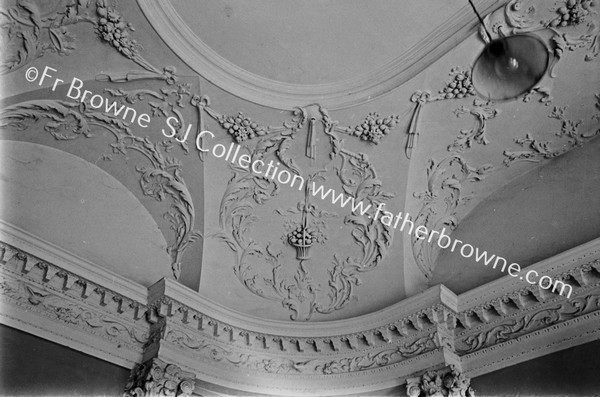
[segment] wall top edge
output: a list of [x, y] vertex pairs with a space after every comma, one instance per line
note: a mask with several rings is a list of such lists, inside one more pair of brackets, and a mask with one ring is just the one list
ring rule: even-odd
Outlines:
[[[595, 239], [543, 260], [522, 268], [525, 271], [534, 270], [538, 272], [540, 277], [546, 275], [556, 278], [575, 268], [600, 258], [600, 238]], [[458, 296], [458, 311], [460, 312], [468, 310], [485, 303], [515, 292], [523, 290], [533, 286], [524, 281], [506, 274], [505, 276], [475, 288]], [[490, 271], [497, 271], [497, 269], [490, 269]]]
[[[445, 321], [446, 314], [457, 314], [487, 303], [504, 296], [521, 291], [530, 286], [522, 281], [507, 275], [499, 279], [457, 296], [444, 285], [437, 285], [376, 312], [341, 320], [301, 323], [264, 319], [238, 312], [209, 299], [171, 279], [162, 279], [147, 289], [143, 286], [55, 246], [26, 231], [0, 220], [0, 236], [4, 242], [85, 279], [140, 303], [145, 306], [154, 307], [161, 303], [172, 301], [186, 309], [214, 319], [232, 326], [258, 333], [268, 333], [283, 336], [298, 336], [323, 337], [353, 333], [386, 328], [404, 321], [417, 321], [420, 315]], [[600, 258], [600, 238], [598, 238], [530, 266], [526, 269], [536, 269], [540, 274], [559, 275]]]
[[24, 250], [28, 253], [87, 280], [140, 303], [146, 306], [147, 300], [147, 288], [116, 273], [108, 269], [99, 266], [83, 258], [77, 256], [31, 233], [0, 219], [0, 239], [8, 244]]

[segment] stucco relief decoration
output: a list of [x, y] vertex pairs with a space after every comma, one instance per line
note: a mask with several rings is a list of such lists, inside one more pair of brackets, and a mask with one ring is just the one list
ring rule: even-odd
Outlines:
[[[83, 0], [73, 2], [63, 1], [51, 6], [18, 0], [16, 5], [0, 12], [4, 35], [2, 45], [7, 55], [0, 70], [2, 74], [16, 71], [49, 51], [68, 56], [76, 47], [76, 39], [68, 30], [68, 26], [82, 22], [90, 23], [101, 41], [114, 47], [118, 52], [144, 69], [96, 76], [98, 80], [119, 83], [142, 79], [156, 79], [164, 81], [167, 85], [159, 90], [145, 89], [128, 91], [121, 87], [103, 90], [117, 100], [118, 106], [122, 106], [121, 99], [131, 104], [147, 100], [153, 117], [172, 117], [177, 120], [174, 126], [178, 134], [175, 138], [186, 155], [190, 150], [183, 136], [190, 132], [181, 112], [192, 95], [190, 84], [178, 83], [175, 68], [168, 66], [160, 70], [149, 63], [141, 54], [142, 47], [130, 35], [136, 29], [121, 17], [115, 7], [110, 7], [105, 0], [94, 2]], [[189, 245], [199, 238], [200, 234], [194, 230], [195, 212], [191, 196], [182, 175], [182, 163], [174, 157], [165, 155], [173, 149], [173, 140], [166, 140], [156, 143], [145, 137], [134, 135], [131, 124], [111, 114], [94, 110], [87, 101], [82, 103], [51, 99], [40, 99], [10, 105], [0, 111], [0, 128], [12, 128], [23, 131], [38, 123], [43, 123], [43, 129], [59, 141], [94, 137], [94, 128], [108, 129], [115, 141], [110, 145], [111, 153], [101, 153], [99, 159], [112, 161], [115, 154], [127, 156], [133, 152], [145, 158], [149, 164], [137, 164], [136, 169], [140, 174], [140, 184], [143, 194], [162, 202], [166, 197], [173, 201], [171, 209], [164, 214], [174, 235], [169, 244], [168, 251], [172, 258], [171, 268], [175, 279], [179, 278], [183, 253]]]
[[[513, 1], [485, 18], [485, 27], [496, 36], [524, 33], [538, 32], [543, 38], [549, 35], [548, 44], [554, 55], [548, 74], [535, 88], [521, 98], [528, 102], [536, 92], [541, 95], [540, 102], [548, 105], [552, 99], [550, 79], [557, 76], [554, 68], [564, 52], [584, 48], [588, 49], [584, 60], [589, 61], [596, 57], [598, 50], [598, 24], [593, 2], [582, 0], [571, 0], [546, 9], [535, 2]], [[415, 193], [415, 197], [424, 201], [414, 224], [424, 225], [429, 229], [439, 230], [445, 227], [451, 230], [458, 225], [457, 208], [471, 198], [460, 194], [465, 179], [447, 169], [447, 165], [458, 160], [452, 158], [479, 145], [488, 145], [487, 124], [501, 112], [494, 103], [474, 98], [472, 106], [463, 105], [454, 111], [456, 116], [471, 115], [475, 120], [475, 125], [469, 129], [463, 129], [447, 148], [450, 156], [441, 160], [430, 159], [427, 175], [428, 188], [425, 193]], [[562, 127], [555, 135], [560, 138], [560, 142], [543, 141], [528, 133], [523, 137], [517, 137], [514, 142], [524, 150], [505, 149], [503, 153], [505, 167], [517, 161], [530, 161], [535, 162], [560, 156], [572, 148], [580, 146], [598, 134], [598, 131], [584, 132], [580, 131], [587, 121], [573, 121], [566, 117], [566, 107], [557, 107], [547, 116], [560, 121]], [[472, 88], [468, 73], [453, 69], [454, 77], [436, 97], [426, 91], [418, 91], [410, 98], [416, 105], [409, 131], [407, 154], [412, 150], [418, 136], [418, 118], [424, 104], [437, 100], [458, 98], [457, 87], [458, 80], [465, 81], [467, 87]], [[437, 248], [423, 241], [413, 238], [413, 251], [417, 264], [426, 276], [432, 275]], [[474, 182], [482, 180], [484, 176], [495, 168], [491, 164], [470, 168], [481, 169], [480, 176], [469, 181]], [[436, 183], [445, 177], [453, 183], [442, 182], [437, 189]], [[482, 28], [480, 33], [482, 40], [487, 41], [485, 32]], [[467, 89], [466, 94], [474, 92]]]
[[[325, 218], [337, 218], [336, 214], [324, 210], [311, 201], [313, 182], [325, 181], [327, 170], [334, 170], [345, 194], [372, 204], [388, 200], [392, 195], [384, 191], [373, 165], [364, 154], [352, 152], [346, 149], [337, 133], [366, 136], [366, 140], [375, 143], [397, 122], [398, 116], [383, 118], [376, 114], [368, 115], [359, 135], [355, 127], [339, 127], [324, 108], [316, 104], [294, 110], [291, 120], [278, 127], [264, 126], [242, 113], [232, 116], [221, 115], [208, 105], [204, 110], [238, 141], [247, 142], [244, 146], [252, 160], [273, 156], [292, 173], [301, 176], [305, 183], [300, 193], [302, 198], [293, 208], [280, 208], [275, 212], [284, 217], [281, 238], [283, 244], [293, 248], [294, 260], [285, 259], [290, 251], [277, 249], [274, 243], [260, 243], [252, 237], [252, 226], [257, 220], [253, 213], [256, 207], [274, 199], [280, 192], [279, 182], [261, 175], [256, 175], [236, 165], [231, 166], [233, 173], [221, 202], [219, 219], [221, 231], [215, 235], [230, 247], [236, 258], [234, 273], [242, 284], [252, 293], [266, 299], [279, 302], [292, 312], [291, 320], [309, 320], [314, 313], [326, 314], [343, 308], [350, 302], [356, 288], [361, 282], [359, 274], [374, 269], [385, 256], [392, 242], [392, 229], [368, 218], [367, 213], [360, 215], [353, 213], [344, 217], [343, 224], [351, 226], [350, 236], [362, 250], [361, 255], [342, 258], [336, 254], [327, 270], [328, 278], [326, 286], [312, 277], [312, 252], [328, 238], [325, 223]], [[314, 166], [312, 170], [304, 170], [288, 153], [300, 139], [300, 134], [306, 132], [304, 153]], [[327, 158], [318, 158], [315, 144], [316, 134], [323, 134], [330, 146]], [[260, 260], [271, 267], [270, 275], [259, 274], [252, 264], [253, 260]], [[295, 274], [291, 277], [284, 273], [297, 261]]]
[[430, 352], [439, 348], [436, 334], [426, 335], [392, 348], [379, 349], [373, 352], [354, 354], [350, 357], [337, 358], [333, 360], [325, 358], [315, 359], [298, 359], [280, 357], [268, 358], [257, 352], [250, 353], [242, 352], [237, 349], [219, 344], [193, 332], [172, 328], [165, 333], [165, 340], [184, 350], [193, 352], [203, 359], [209, 359], [216, 362], [261, 372], [283, 374], [330, 375], [363, 371], [387, 366]]
[[597, 293], [571, 299], [555, 305], [556, 306], [535, 311], [517, 319], [507, 320], [484, 331], [469, 335], [465, 332], [458, 336], [457, 345], [457, 352], [464, 353], [471, 353], [518, 337], [552, 325], [556, 324], [596, 311], [600, 309], [600, 297]]
[[[523, 161], [534, 162], [539, 162], [545, 159], [551, 159], [559, 156], [576, 147], [582, 146], [586, 142], [600, 133], [600, 129], [586, 133], [579, 130], [585, 120], [574, 121], [566, 117], [567, 107], [556, 107], [556, 105], [547, 117], [560, 121], [561, 127], [554, 135], [560, 139], [560, 144], [547, 141], [542, 141], [533, 137], [532, 133], [527, 133], [525, 137], [519, 138], [515, 138], [514, 142], [526, 150], [517, 151], [506, 149], [503, 153], [505, 158], [503, 162], [506, 167], [508, 167], [515, 162]], [[591, 117], [592, 123], [598, 116], [597, 114]]]
[[125, 388], [124, 396], [129, 397], [155, 397], [159, 396], [188, 397], [192, 395], [195, 387], [195, 375], [184, 371], [176, 365], [167, 363], [159, 359], [154, 359], [144, 364], [139, 365], [133, 370], [128, 383]]
[[471, 72], [470, 68], [453, 67], [449, 73], [450, 79], [446, 83], [445, 87], [439, 90], [438, 94], [433, 94], [429, 91], [424, 90], [415, 92], [410, 99], [411, 102], [416, 103], [407, 134], [408, 134], [407, 141], [405, 148], [405, 155], [410, 159], [415, 148], [418, 142], [419, 128], [418, 124], [422, 108], [426, 103], [450, 99], [461, 99], [471, 97], [475, 95], [474, 87], [471, 78]]
[[[424, 225], [430, 230], [443, 230], [452, 231], [458, 226], [459, 220], [457, 216], [458, 207], [473, 198], [464, 194], [465, 184], [482, 181], [493, 169], [491, 163], [476, 167], [469, 164], [464, 158], [457, 154], [453, 154], [437, 162], [433, 158], [429, 160], [427, 170], [427, 188], [424, 192], [415, 193], [414, 197], [422, 200], [422, 206], [414, 221], [416, 225]], [[421, 240], [412, 235], [411, 240], [413, 254], [418, 266], [426, 277], [430, 277], [433, 273], [437, 248], [425, 240]]]
[[[446, 230], [450, 232], [458, 226], [458, 208], [472, 199], [472, 195], [465, 194], [464, 190], [469, 184], [483, 181], [495, 168], [491, 163], [477, 166], [470, 164], [463, 154], [478, 145], [486, 145], [490, 142], [487, 137], [488, 122], [496, 117], [500, 112], [493, 102], [475, 98], [470, 106], [462, 105], [453, 112], [456, 117], [471, 115], [475, 124], [470, 128], [461, 130], [452, 143], [447, 146], [448, 155], [440, 160], [429, 158], [426, 170], [426, 189], [421, 192], [416, 192], [412, 195], [421, 201], [421, 207], [414, 220], [415, 226], [425, 226], [429, 230]], [[451, 74], [453, 78], [436, 97], [425, 91], [414, 93], [410, 100], [417, 104], [409, 132], [415, 128], [421, 107], [424, 103], [449, 99], [462, 99], [474, 95], [469, 72], [453, 69]], [[412, 251], [417, 265], [427, 279], [433, 274], [437, 253], [439, 249], [436, 245], [412, 235], [411, 240]], [[467, 91], [454, 94], [453, 90], [457, 89], [457, 82], [463, 82], [462, 90]]]
[[[502, 8], [488, 15], [484, 20], [485, 26], [493, 36], [509, 35], [521, 33], [534, 33], [547, 42], [552, 55], [548, 74], [531, 91], [522, 97], [523, 101], [528, 102], [536, 93], [540, 95], [540, 102], [547, 104], [553, 100], [552, 93], [552, 78], [557, 77], [556, 66], [566, 51], [572, 52], [578, 49], [585, 49], [584, 61], [593, 61], [600, 52], [600, 24], [595, 2], [588, 0], [573, 0], [561, 1], [554, 3], [550, 6], [544, 2], [536, 1], [512, 0]], [[480, 28], [480, 38], [485, 41], [489, 40], [484, 30]]]
[[470, 386], [470, 379], [464, 376], [458, 368], [454, 365], [450, 365], [450, 371], [445, 373], [443, 370], [439, 371], [428, 371], [419, 378], [408, 378], [406, 389], [406, 395], [410, 397], [475, 397], [475, 392]]
[[[176, 158], [164, 155], [163, 151], [168, 152], [171, 146], [170, 142], [153, 143], [149, 138], [135, 135], [127, 122], [103, 112], [93, 110], [84, 103], [71, 102], [55, 99], [26, 101], [5, 107], [0, 112], [0, 128], [13, 128], [23, 131], [29, 129], [32, 125], [42, 122], [44, 131], [50, 134], [57, 140], [70, 140], [82, 137], [93, 138], [92, 127], [104, 129], [112, 133], [115, 143], [110, 144], [113, 154], [128, 155], [129, 151], [142, 155], [149, 164], [140, 164], [135, 168], [140, 174], [140, 186], [144, 194], [162, 202], [168, 196], [173, 202], [171, 209], [165, 213], [165, 217], [171, 223], [175, 236], [168, 249], [173, 259], [171, 266], [175, 278], [179, 277], [181, 265], [181, 258], [186, 247], [201, 236], [194, 229], [195, 212], [192, 199], [181, 174], [182, 164]], [[105, 154], [102, 158], [109, 160], [113, 157]]]
[[336, 131], [359, 137], [360, 139], [377, 145], [382, 139], [385, 136], [389, 134], [399, 121], [399, 115], [391, 115], [387, 117], [383, 117], [378, 113], [374, 112], [368, 114], [361, 124], [351, 127], [343, 128], [337, 127]]
[[69, 31], [69, 27], [76, 24], [85, 23], [91, 24], [101, 40], [114, 48], [121, 54], [142, 67], [145, 71], [135, 71], [115, 76], [113, 81], [127, 81], [140, 76], [160, 78], [172, 84], [176, 79], [173, 68], [169, 67], [160, 70], [146, 61], [140, 53], [141, 47], [129, 34], [134, 30], [132, 25], [124, 21], [115, 8], [109, 7], [105, 0], [95, 2], [88, 0], [66, 1], [49, 4], [18, 0], [14, 6], [0, 9], [0, 25], [2, 29], [2, 37], [1, 50], [3, 54], [0, 75], [15, 71], [50, 52], [56, 53], [62, 56], [67, 56], [77, 49], [77, 38]]
[[[44, 317], [52, 319], [71, 327], [82, 330], [87, 333], [98, 335], [109, 340], [119, 346], [124, 343], [134, 346], [140, 346], [146, 341], [148, 336], [147, 332], [119, 319], [99, 312], [86, 304], [75, 299], [67, 299], [55, 291], [35, 284], [33, 280], [26, 282], [2, 275], [0, 279], [0, 295], [4, 301], [14, 302], [29, 311], [38, 313]], [[15, 262], [31, 261], [44, 270], [47, 278], [49, 273], [61, 277], [66, 276], [60, 272], [53, 272], [52, 265], [46, 264], [6, 246], [2, 246], [4, 262]], [[105, 293], [99, 289], [98, 295]], [[13, 255], [9, 257], [11, 250]]]

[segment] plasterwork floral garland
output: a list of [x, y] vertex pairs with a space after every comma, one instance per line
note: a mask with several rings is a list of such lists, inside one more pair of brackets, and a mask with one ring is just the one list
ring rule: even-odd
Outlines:
[[[293, 312], [289, 318], [293, 320], [309, 320], [314, 313], [327, 314], [345, 307], [353, 295], [355, 287], [361, 283], [359, 273], [374, 270], [385, 256], [392, 242], [392, 229], [367, 217], [353, 214], [345, 217], [344, 223], [355, 225], [351, 235], [362, 248], [363, 254], [361, 258], [348, 257], [344, 259], [335, 254], [329, 270], [327, 302], [323, 302], [320, 283], [313, 281], [305, 259], [300, 259], [295, 276], [291, 279], [285, 278], [282, 272], [284, 265], [283, 253], [275, 251], [270, 243], [264, 246], [251, 238], [251, 228], [256, 219], [253, 214], [255, 205], [262, 205], [277, 194], [279, 187], [277, 182], [252, 173], [236, 165], [230, 165], [233, 173], [221, 202], [219, 218], [221, 231], [215, 235], [237, 255], [234, 271], [240, 282], [252, 293], [268, 300], [277, 301]], [[243, 113], [233, 116], [222, 116], [208, 106], [203, 109], [240, 142], [260, 137], [253, 146], [246, 146], [252, 161], [263, 159], [269, 154], [273, 154], [294, 173], [302, 175], [302, 169], [286, 154], [298, 131], [309, 124], [309, 135], [307, 146], [307, 156], [314, 155], [310, 147], [310, 135], [317, 121], [321, 123], [331, 146], [329, 164], [336, 159], [341, 159], [341, 166], [336, 169], [345, 193], [357, 200], [366, 200], [372, 204], [388, 200], [392, 195], [381, 190], [382, 186], [373, 166], [364, 154], [355, 153], [343, 148], [343, 141], [337, 136], [336, 131], [355, 131], [357, 129], [337, 127], [337, 123], [331, 120], [326, 110], [316, 104], [311, 107], [296, 109], [290, 122], [286, 122], [280, 127], [265, 127], [253, 121]], [[296, 209], [279, 210], [280, 215], [296, 214], [303, 211], [309, 212], [316, 220], [312, 225], [322, 238], [321, 242], [325, 240], [324, 225], [319, 219], [334, 215], [322, 211], [317, 205], [305, 201], [298, 203]], [[260, 258], [272, 266], [271, 276], [264, 276], [256, 273], [248, 261], [250, 257]], [[397, 116], [379, 121], [372, 113], [367, 118], [366, 124], [372, 126], [390, 126]], [[321, 180], [321, 171], [305, 177], [308, 187], [312, 180]], [[304, 301], [308, 303], [308, 310], [301, 312]], [[293, 222], [288, 219], [285, 224], [288, 231]]]
[[[87, 138], [93, 138], [92, 127], [104, 128], [113, 134], [116, 143], [110, 144], [113, 154], [127, 155], [129, 150], [139, 153], [147, 159], [150, 165], [139, 165], [135, 168], [140, 174], [140, 186], [144, 194], [162, 202], [168, 196], [173, 201], [172, 210], [166, 212], [165, 217], [170, 223], [176, 236], [167, 249], [172, 258], [171, 268], [175, 279], [179, 278], [181, 270], [181, 260], [183, 253], [188, 246], [202, 235], [194, 229], [195, 212], [192, 198], [181, 174], [182, 164], [176, 158], [163, 155], [161, 148], [167, 152], [171, 144], [167, 142], [155, 144], [147, 137], [142, 138], [133, 134], [128, 123], [116, 117], [89, 109], [85, 103], [78, 103], [59, 100], [33, 100], [19, 103], [6, 107], [0, 111], [0, 128], [12, 127], [18, 130], [25, 130], [44, 119], [43, 129], [57, 140], [72, 140], [83, 136]], [[104, 155], [104, 159], [111, 159], [111, 156]]]
[[99, 78], [114, 81], [127, 81], [140, 78], [160, 78], [171, 84], [176, 81], [175, 69], [169, 66], [161, 70], [152, 65], [140, 54], [141, 46], [129, 34], [135, 30], [131, 23], [126, 23], [115, 8], [108, 6], [106, 0], [95, 1], [95, 10], [92, 1], [88, 0], [67, 1], [60, 4], [61, 9], [42, 13], [44, 5], [33, 2], [18, 0], [15, 6], [0, 10], [0, 25], [5, 33], [2, 52], [4, 52], [0, 66], [0, 75], [15, 71], [50, 52], [56, 53], [62, 56], [69, 56], [76, 48], [76, 40], [73, 34], [67, 30], [69, 26], [81, 23], [92, 24], [97, 35], [101, 40], [116, 49], [119, 53], [142, 67], [145, 71], [133, 71], [115, 76], [104, 75]]

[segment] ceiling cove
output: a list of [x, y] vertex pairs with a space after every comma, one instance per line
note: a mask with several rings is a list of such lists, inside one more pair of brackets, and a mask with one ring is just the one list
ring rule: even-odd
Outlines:
[[[197, 73], [212, 83], [234, 95], [257, 104], [277, 109], [290, 110], [302, 104], [317, 103], [331, 110], [346, 108], [370, 101], [391, 91], [414, 77], [474, 32], [478, 26], [477, 19], [467, 2], [442, 3], [434, 1], [423, 2], [424, 8], [419, 11], [422, 18], [419, 23], [399, 23], [394, 32], [403, 46], [395, 50], [396, 54], [378, 54], [383, 63], [373, 66], [373, 61], [363, 62], [362, 68], [356, 67], [350, 75], [342, 73], [336, 74], [340, 62], [332, 62], [331, 76], [347, 76], [340, 81], [333, 77], [326, 81], [315, 83], [292, 82], [259, 75], [257, 70], [251, 71], [241, 65], [243, 58], [261, 56], [252, 52], [264, 43], [255, 43], [256, 47], [246, 48], [234, 62], [221, 54], [224, 50], [220, 46], [218, 51], [209, 45], [203, 37], [199, 37], [199, 26], [190, 26], [181, 3], [153, 0], [138, 0], [138, 4], [155, 30], [170, 48]], [[477, 3], [478, 10], [483, 14], [491, 12], [504, 4], [505, 0], [483, 0]], [[438, 7], [447, 7], [451, 15], [439, 21], [430, 22], [426, 15], [438, 15]], [[288, 63], [291, 69], [301, 60], [293, 58], [275, 60]], [[292, 42], [291, 35], [287, 34], [288, 41], [283, 42], [283, 46], [293, 47], [298, 45], [298, 41]], [[325, 48], [330, 57], [340, 51], [333, 47]], [[364, 33], [357, 29], [355, 35], [346, 41], [351, 41]], [[236, 38], [243, 38], [243, 31], [230, 33]], [[268, 2], [252, 3], [252, 7], [266, 6]], [[351, 48], [352, 43], [340, 43], [340, 47]], [[368, 41], [363, 43], [364, 51], [368, 51]], [[228, 17], [234, 11], [226, 7]], [[361, 29], [368, 31], [373, 28], [368, 25]], [[350, 8], [343, 3], [339, 3], [340, 8]], [[380, 34], [391, 34], [389, 29]], [[353, 62], [359, 62], [359, 57], [355, 57]], [[277, 30], [272, 35], [280, 36]], [[300, 20], [299, 25], [308, 22]], [[406, 36], [412, 39], [402, 39]], [[278, 69], [283, 65], [277, 64]], [[293, 26], [288, 29], [297, 29]]]

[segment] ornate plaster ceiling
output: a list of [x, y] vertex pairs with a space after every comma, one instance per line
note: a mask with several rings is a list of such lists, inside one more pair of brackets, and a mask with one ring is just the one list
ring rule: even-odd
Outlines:
[[[329, 8], [301, 3], [296, 14], [285, 14], [279, 3], [259, 2], [163, 2], [143, 0], [110, 6], [90, 4], [72, 8], [59, 1], [41, 11], [12, 1], [16, 27], [27, 34], [5, 36], [5, 49], [15, 55], [4, 65], [2, 139], [35, 143], [79, 158], [117, 179], [150, 215], [167, 243], [167, 255], [147, 264], [153, 271], [137, 276], [131, 262], [122, 265], [134, 282], [147, 283], [147, 274], [170, 274], [202, 297], [247, 315], [279, 321], [328, 321], [352, 318], [381, 310], [438, 282], [444, 283], [468, 273], [461, 258], [447, 256], [432, 246], [325, 200], [307, 201], [304, 193], [279, 182], [253, 176], [208, 153], [202, 157], [193, 145], [199, 131], [210, 130], [216, 136], [206, 144], [242, 144], [243, 150], [305, 177], [321, 172], [323, 186], [372, 203], [385, 202], [389, 211], [409, 213], [415, 224], [438, 230], [445, 228], [467, 238], [481, 237], [486, 249], [506, 251], [536, 230], [548, 231], [549, 217], [532, 218], [530, 228], [512, 229], [512, 222], [490, 225], [504, 188], [512, 192], [521, 180], [528, 190], [532, 175], [567, 152], [576, 153], [595, 139], [598, 129], [598, 15], [551, 29], [544, 28], [561, 15], [559, 10], [540, 1], [476, 2], [483, 12], [500, 7], [486, 19], [489, 29], [509, 32], [534, 31], [548, 44], [553, 54], [553, 68], [540, 85], [527, 95], [506, 103], [487, 103], [469, 92], [468, 68], [483, 46], [472, 11], [461, 2], [436, 1], [391, 3], [329, 3]], [[511, 204], [530, 214], [540, 206], [577, 212], [577, 219], [589, 218], [586, 237], [598, 232], [598, 186], [593, 183], [599, 165], [592, 157], [574, 192], [559, 181], [550, 185], [564, 189], [554, 195], [522, 196]], [[148, 129], [67, 98], [72, 77], [80, 78], [88, 90], [152, 116]], [[302, 260], [288, 236], [309, 210], [311, 221], [323, 236]], [[41, 85], [26, 81], [25, 70], [52, 66], [64, 83], [52, 91], [52, 79]], [[155, 240], [142, 242], [107, 216], [103, 225], [129, 244], [157, 244]], [[529, 243], [518, 252], [523, 264], [539, 259], [540, 247]], [[170, 116], [182, 122], [176, 136], [169, 139], [161, 132]], [[563, 160], [561, 177], [567, 179], [585, 164]], [[574, 194], [588, 196], [589, 208], [576, 208], [565, 205]], [[553, 228], [553, 233], [578, 233], [573, 222], [567, 229]], [[471, 276], [469, 286], [480, 285], [485, 277]], [[538, 192], [548, 192], [544, 181], [536, 180]], [[45, 26], [37, 36], [34, 21]], [[440, 271], [442, 264], [461, 271]], [[370, 23], [352, 30], [362, 18]], [[546, 236], [544, 253], [554, 239]], [[583, 242], [570, 240], [561, 249]], [[371, 26], [379, 15], [383, 26]], [[191, 140], [181, 143], [188, 129]], [[98, 175], [92, 166], [85, 174]], [[501, 212], [510, 219], [510, 207]]]

